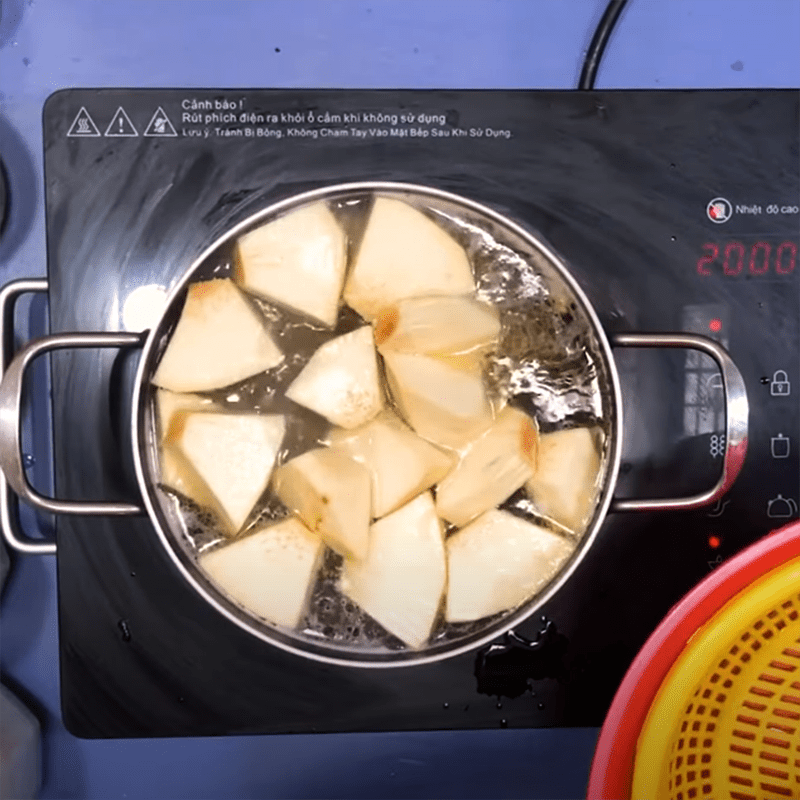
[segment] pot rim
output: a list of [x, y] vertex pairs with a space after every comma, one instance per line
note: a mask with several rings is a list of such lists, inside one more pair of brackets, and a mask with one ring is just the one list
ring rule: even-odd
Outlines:
[[[623, 424], [623, 406], [618, 374], [610, 342], [591, 303], [561, 257], [537, 235], [486, 205], [454, 193], [420, 184], [385, 181], [357, 181], [332, 184], [290, 196], [267, 206], [237, 223], [203, 250], [168, 293], [161, 318], [148, 332], [136, 373], [132, 401], [132, 436], [134, 466], [144, 505], [165, 550], [185, 580], [202, 598], [236, 625], [265, 642], [293, 654], [328, 664], [351, 667], [394, 668], [429, 664], [473, 651], [496, 640], [532, 615], [565, 585], [592, 545], [608, 513], [620, 468]], [[603, 358], [610, 394], [608, 400], [612, 426], [606, 446], [605, 473], [592, 522], [580, 539], [572, 554], [557, 576], [543, 590], [498, 623], [490, 624], [488, 631], [463, 643], [443, 642], [421, 651], [406, 650], [359, 654], [357, 650], [341, 648], [342, 656], [315, 651], [311, 639], [303, 646], [286, 636], [286, 640], [256, 627], [254, 617], [235, 613], [235, 604], [221, 602], [222, 592], [210, 590], [213, 584], [199, 579], [199, 569], [191, 570], [187, 564], [189, 557], [161, 523], [162, 513], [154, 501], [145, 462], [147, 427], [144, 420], [145, 402], [150, 377], [149, 364], [163, 334], [163, 317], [198, 269], [213, 252], [262, 220], [298, 206], [344, 194], [381, 192], [410, 194], [451, 203], [486, 217], [519, 237], [544, 257], [582, 307]], [[319, 648], [331, 648], [327, 643], [320, 643]]]

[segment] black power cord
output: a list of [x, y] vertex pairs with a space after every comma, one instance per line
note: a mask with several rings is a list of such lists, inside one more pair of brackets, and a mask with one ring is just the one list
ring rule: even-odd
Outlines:
[[585, 56], [578, 85], [578, 90], [590, 90], [594, 88], [597, 71], [608, 41], [622, 11], [628, 0], [610, 0], [595, 31]]

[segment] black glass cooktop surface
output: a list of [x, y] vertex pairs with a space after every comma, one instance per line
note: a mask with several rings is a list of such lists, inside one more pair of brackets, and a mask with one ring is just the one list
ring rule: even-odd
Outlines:
[[[302, 191], [342, 182], [376, 180], [426, 184], [486, 204], [544, 237], [569, 265], [607, 331], [691, 331], [722, 341], [744, 376], [751, 408], [749, 453], [738, 482], [716, 506], [690, 512], [612, 513], [568, 584], [534, 616], [490, 648], [414, 668], [366, 669], [321, 664], [284, 652], [251, 637], [199, 598], [172, 564], [147, 518], [61, 518], [57, 523], [62, 703], [65, 725], [84, 737], [180, 736], [280, 732], [409, 730], [600, 725], [628, 663], [669, 608], [721, 561], [798, 514], [800, 350], [798, 95], [792, 91], [546, 92], [508, 91], [116, 90], [59, 91], [45, 105], [44, 130], [51, 329], [57, 331], [123, 330], [142, 326], [141, 297], [172, 287], [203, 249], [232, 225], [274, 202]], [[695, 493], [713, 483], [721, 464], [724, 424], [719, 377], [704, 359], [691, 353], [615, 350], [624, 399], [623, 461], [616, 496], [661, 497]], [[56, 485], [60, 497], [138, 500], [130, 452], [130, 397], [137, 351], [87, 350], [58, 353], [52, 359]]]

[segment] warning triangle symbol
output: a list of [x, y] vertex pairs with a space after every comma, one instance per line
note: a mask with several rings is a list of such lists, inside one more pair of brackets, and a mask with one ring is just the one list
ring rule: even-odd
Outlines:
[[97, 127], [85, 107], [81, 107], [72, 124], [67, 134], [68, 137], [98, 137], [101, 135]]
[[120, 106], [109, 124], [104, 135], [107, 137], [135, 137], [139, 135], [137, 131], [124, 109]]
[[177, 137], [176, 130], [162, 108], [159, 106], [150, 121], [143, 135], [147, 137]]

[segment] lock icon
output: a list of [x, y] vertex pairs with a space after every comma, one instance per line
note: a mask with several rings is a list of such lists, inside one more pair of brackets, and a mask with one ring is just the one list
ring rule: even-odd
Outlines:
[[770, 392], [772, 396], [789, 396], [791, 392], [791, 385], [785, 370], [776, 370], [773, 376], [770, 386]]

